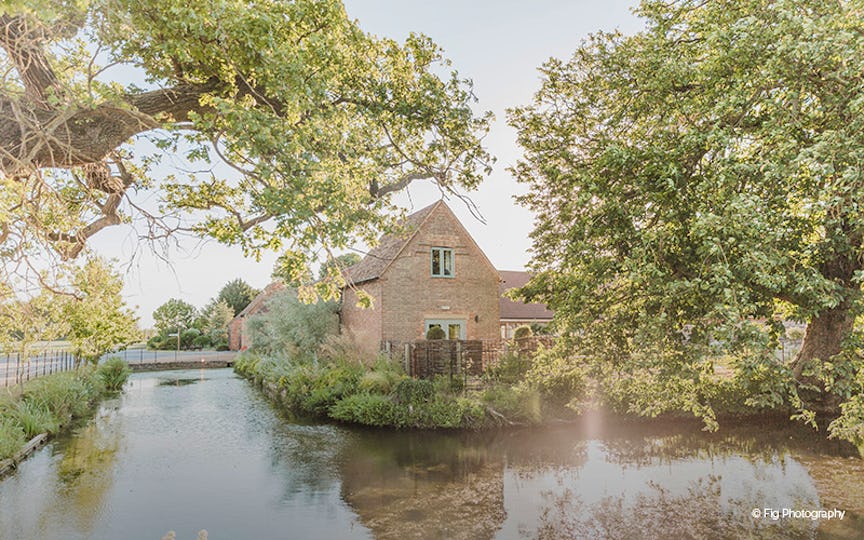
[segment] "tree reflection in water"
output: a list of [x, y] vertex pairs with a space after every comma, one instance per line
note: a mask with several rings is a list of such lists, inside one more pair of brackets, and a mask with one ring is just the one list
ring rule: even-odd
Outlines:
[[[719, 433], [704, 433], [695, 424], [644, 424], [605, 420], [592, 426], [579, 423], [563, 427], [481, 433], [414, 433], [353, 430], [338, 458], [342, 497], [377, 538], [511, 538], [515, 536], [546, 538], [813, 538], [817, 534], [834, 538], [856, 538], [855, 527], [860, 527], [860, 508], [864, 476], [845, 465], [836, 470], [854, 472], [846, 487], [857, 495], [847, 497], [832, 496], [821, 480], [831, 459], [848, 460], [852, 448], [824, 440], [822, 435], [794, 425], [727, 427]], [[829, 521], [752, 519], [751, 510], [765, 507], [803, 509], [838, 508], [848, 511], [845, 521]]]
[[[555, 497], [552, 505], [544, 511], [538, 531], [526, 531], [524, 535], [542, 540], [579, 539], [591, 540], [600, 538], [614, 540], [661, 539], [718, 539], [739, 538], [762, 539], [808, 539], [816, 537], [816, 522], [808, 520], [786, 520], [754, 519], [751, 514], [752, 508], [761, 508], [762, 504], [759, 500], [730, 499], [723, 495], [719, 478], [709, 476], [692, 482], [684, 495], [673, 495], [668, 489], [653, 483], [649, 484], [650, 490], [629, 498], [625, 495], [605, 497], [595, 504], [586, 504], [568, 488], [563, 495]], [[798, 507], [808, 507], [808, 502], [801, 501]]]

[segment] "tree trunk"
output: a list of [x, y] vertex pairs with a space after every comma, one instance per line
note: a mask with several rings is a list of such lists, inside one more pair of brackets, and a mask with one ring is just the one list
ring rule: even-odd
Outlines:
[[841, 346], [843, 341], [852, 331], [855, 318], [851, 310], [850, 301], [845, 301], [836, 307], [822, 312], [812, 318], [807, 327], [801, 349], [793, 361], [791, 366], [796, 380], [801, 383], [818, 387], [822, 392], [803, 391], [801, 395], [807, 404], [819, 412], [835, 412], [840, 403], [840, 397], [830, 392], [826, 392], [822, 383], [814, 378], [803, 374], [804, 370], [810, 362], [825, 362], [841, 352]]

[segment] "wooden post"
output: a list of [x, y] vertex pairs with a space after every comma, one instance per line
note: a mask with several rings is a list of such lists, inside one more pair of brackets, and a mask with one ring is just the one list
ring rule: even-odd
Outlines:
[[404, 358], [403, 363], [404, 363], [403, 367], [407, 375], [412, 376], [414, 375], [411, 373], [410, 350], [410, 343], [406, 343], [404, 349]]

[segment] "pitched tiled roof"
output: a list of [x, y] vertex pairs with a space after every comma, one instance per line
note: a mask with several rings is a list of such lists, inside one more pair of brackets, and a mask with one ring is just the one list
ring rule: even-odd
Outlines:
[[253, 315], [262, 309], [266, 301], [276, 293], [285, 289], [285, 284], [279, 281], [274, 281], [265, 287], [244, 309], [239, 312], [235, 318], [236, 319], [242, 318]]
[[357, 284], [379, 278], [390, 264], [408, 243], [435, 207], [439, 205], [441, 200], [406, 217], [403, 223], [405, 230], [402, 234], [386, 235], [382, 236], [377, 246], [370, 251], [361, 261], [345, 270], [344, 275], [347, 282]]
[[500, 303], [500, 318], [503, 320], [511, 319], [516, 320], [551, 320], [553, 317], [553, 312], [548, 309], [544, 304], [538, 303], [532, 303], [528, 304], [512, 300], [503, 296], [504, 292], [510, 289], [524, 286], [529, 280], [531, 276], [528, 272], [520, 271], [498, 271], [501, 278], [499, 283]]

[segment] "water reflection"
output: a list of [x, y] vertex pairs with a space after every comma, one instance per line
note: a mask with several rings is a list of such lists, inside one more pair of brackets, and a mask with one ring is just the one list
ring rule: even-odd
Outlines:
[[[127, 392], [72, 438], [44, 447], [0, 485], [0, 538], [70, 539], [113, 538], [157, 540], [173, 529], [178, 540], [193, 539], [205, 528], [212, 538], [402, 538], [860, 538], [864, 527], [864, 464], [851, 447], [787, 423], [731, 426], [716, 434], [702, 433], [698, 424], [651, 425], [590, 416], [578, 423], [548, 428], [478, 433], [408, 432], [357, 429], [301, 421], [274, 407], [258, 390], [228, 371], [214, 370], [135, 375]], [[753, 519], [753, 508], [837, 508], [847, 511], [844, 521]]]
[[356, 443], [346, 448], [339, 460], [343, 499], [359, 514], [362, 523], [374, 532], [376, 538], [492, 538], [505, 518], [502, 470], [503, 454], [492, 444], [483, 444], [485, 438], [492, 443], [493, 438], [434, 433], [405, 433], [368, 431], [355, 433]]
[[[850, 446], [822, 439], [822, 435], [788, 424], [728, 427], [722, 433], [706, 434], [696, 425], [647, 425], [610, 419], [587, 418], [580, 423], [560, 428], [474, 434], [416, 433], [356, 431], [338, 461], [343, 497], [378, 538], [737, 538], [859, 538], [862, 530], [861, 511], [864, 506], [864, 468]], [[847, 511], [844, 519], [818, 522], [806, 519], [753, 519], [752, 512], [755, 508], [802, 509], [837, 508]], [[832, 490], [822, 478], [843, 476], [843, 490]]]

